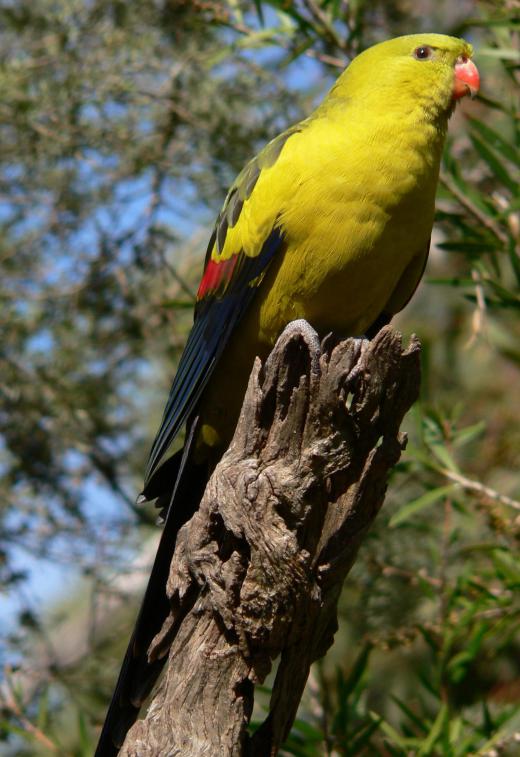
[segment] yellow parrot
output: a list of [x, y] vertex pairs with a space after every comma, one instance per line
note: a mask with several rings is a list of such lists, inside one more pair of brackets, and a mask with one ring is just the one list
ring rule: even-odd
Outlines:
[[[427, 259], [440, 161], [449, 119], [458, 98], [478, 92], [480, 76], [472, 60], [472, 47], [463, 40], [439, 34], [422, 34], [399, 37], [373, 46], [354, 58], [315, 112], [271, 141], [242, 171], [228, 192], [210, 240], [195, 310], [195, 318], [150, 455], [142, 498], [157, 499], [166, 519], [155, 563], [96, 751], [96, 757], [115, 755], [165, 661], [148, 661], [147, 649], [169, 611], [165, 587], [178, 529], [197, 508], [209, 471], [231, 440], [255, 356], [266, 357], [284, 327], [292, 320], [304, 318], [322, 335], [332, 330], [341, 335], [372, 335], [408, 302], [420, 281]], [[184, 449], [167, 458], [173, 439], [186, 426]]]

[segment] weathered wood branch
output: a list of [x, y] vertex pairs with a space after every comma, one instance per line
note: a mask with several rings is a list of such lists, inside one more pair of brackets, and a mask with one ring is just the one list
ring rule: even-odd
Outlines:
[[[145, 719], [134, 724], [120, 753], [127, 756], [204, 755], [212, 756], [274, 755], [289, 732], [312, 664], [331, 646], [337, 626], [337, 603], [343, 582], [354, 561], [360, 544], [382, 504], [389, 470], [397, 463], [406, 440], [398, 430], [403, 417], [417, 396], [419, 384], [419, 345], [415, 340], [403, 351], [400, 336], [387, 326], [372, 340], [350, 339], [337, 343], [329, 336], [320, 347], [316, 335], [304, 321], [288, 326], [264, 366], [258, 360], [252, 372], [235, 437], [208, 484], [199, 510], [180, 532], [167, 587], [171, 603], [171, 614], [149, 650], [150, 657], [169, 654], [167, 669]], [[280, 661], [273, 689], [269, 716], [252, 737], [247, 734], [256, 683], [263, 681], [277, 657]]]

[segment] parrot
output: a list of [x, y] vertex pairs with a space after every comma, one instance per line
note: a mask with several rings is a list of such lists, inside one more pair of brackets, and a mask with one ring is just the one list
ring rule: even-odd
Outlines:
[[[480, 83], [471, 45], [462, 39], [441, 34], [427, 33], [402, 36], [375, 44], [354, 57], [313, 113], [271, 140], [243, 169], [229, 190], [211, 235], [196, 299], [194, 321], [169, 394], [160, 427], [152, 446], [140, 501], [155, 500], [163, 516], [163, 530], [150, 578], [98, 743], [96, 757], [116, 755], [160, 673], [165, 659], [148, 659], [148, 647], [169, 613], [166, 584], [178, 529], [188, 521], [200, 503], [207, 480], [231, 440], [255, 357], [266, 358], [286, 324], [303, 318], [319, 333], [371, 337], [409, 302], [422, 276], [428, 255], [441, 157], [450, 117], [459, 99], [477, 94]], [[184, 430], [184, 447], [172, 454], [172, 442]]]

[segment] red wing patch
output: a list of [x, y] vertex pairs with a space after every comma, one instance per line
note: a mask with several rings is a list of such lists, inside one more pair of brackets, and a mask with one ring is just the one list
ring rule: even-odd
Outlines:
[[215, 261], [211, 259], [208, 262], [201, 280], [197, 294], [197, 300], [200, 300], [209, 294], [214, 294], [220, 289], [224, 290], [232, 278], [234, 270], [240, 255], [234, 255], [224, 261]]

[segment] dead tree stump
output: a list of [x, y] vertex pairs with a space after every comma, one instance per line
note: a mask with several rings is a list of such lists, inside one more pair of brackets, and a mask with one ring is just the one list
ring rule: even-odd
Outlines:
[[[403, 351], [400, 335], [387, 326], [371, 341], [351, 338], [339, 343], [329, 336], [321, 345], [306, 322], [295, 322], [286, 329], [263, 367], [258, 359], [252, 372], [234, 439], [209, 481], [200, 508], [180, 532], [167, 586], [172, 612], [148, 651], [151, 658], [170, 654], [166, 670], [145, 719], [137, 722], [129, 733], [120, 754], [142, 757], [176, 755], [217, 757], [275, 755], [290, 730], [312, 663], [330, 648], [337, 625], [337, 603], [343, 582], [356, 557], [357, 551], [384, 498], [389, 470], [397, 463], [406, 440], [398, 431], [403, 417], [417, 397], [420, 377], [419, 345], [416, 339]], [[247, 732], [256, 682], [262, 682], [277, 657], [281, 657], [273, 689], [269, 716], [252, 737]]]

